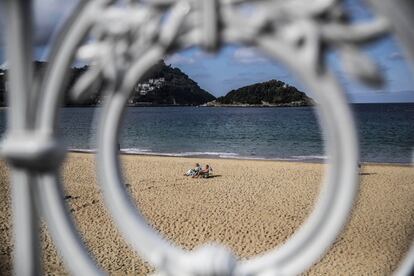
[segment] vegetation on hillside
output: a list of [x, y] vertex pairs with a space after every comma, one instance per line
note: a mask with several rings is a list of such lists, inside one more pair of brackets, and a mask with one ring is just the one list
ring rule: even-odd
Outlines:
[[269, 81], [255, 84], [232, 90], [224, 96], [217, 98], [216, 103], [224, 105], [270, 105], [293, 106], [306, 106], [312, 104], [312, 99], [306, 96], [307, 95], [296, 88], [278, 80], [271, 80]]
[[159, 88], [155, 87], [154, 90], [148, 92], [147, 94], [143, 95], [139, 93], [133, 93], [132, 102], [149, 102], [155, 104], [163, 104], [170, 105], [174, 104], [183, 105], [200, 105], [216, 99], [213, 95], [200, 88], [199, 85], [179, 69], [165, 64], [163, 60], [160, 60], [157, 64], [153, 66], [140, 82], [143, 83], [147, 83], [150, 79], [157, 80], [161, 79], [165, 81], [163, 83]]

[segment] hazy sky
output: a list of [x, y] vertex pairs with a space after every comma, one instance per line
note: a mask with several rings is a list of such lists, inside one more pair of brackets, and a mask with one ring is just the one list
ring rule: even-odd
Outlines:
[[[167, 62], [181, 69], [193, 79], [198, 82], [200, 86], [216, 96], [222, 96], [232, 89], [257, 82], [273, 79], [278, 79], [298, 87], [307, 93], [306, 88], [291, 75], [286, 69], [263, 56], [256, 50], [252, 48], [246, 48], [235, 45], [225, 46], [219, 53], [210, 56], [198, 49], [192, 49], [177, 53], [167, 58]], [[330, 55], [329, 64], [338, 75], [339, 79], [344, 83], [351, 101], [356, 102], [414, 102], [414, 80], [412, 72], [403, 57], [402, 52], [394, 39], [388, 38], [366, 48], [366, 52], [378, 62], [388, 81], [387, 86], [380, 89], [373, 89], [357, 84], [344, 73], [335, 55]], [[36, 32], [36, 44], [35, 53], [36, 59], [45, 60], [46, 56], [48, 41], [51, 35], [61, 24], [76, 4], [78, 0], [35, 0]], [[369, 10], [357, 0], [349, 0], [347, 6], [352, 12], [356, 20], [367, 20], [370, 16]], [[1, 13], [5, 11], [0, 3], [0, 64], [5, 64], [4, 49], [4, 17]]]

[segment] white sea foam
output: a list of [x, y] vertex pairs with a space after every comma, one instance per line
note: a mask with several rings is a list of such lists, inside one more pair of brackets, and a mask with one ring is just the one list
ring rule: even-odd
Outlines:
[[292, 156], [293, 159], [302, 160], [327, 160], [328, 158], [327, 156], [323, 155], [309, 155], [305, 156]]
[[236, 153], [220, 152], [184, 152], [174, 153], [166, 152], [168, 153], [162, 152], [154, 152], [150, 150], [146, 149], [132, 148], [127, 148], [125, 149], [121, 149], [121, 152], [131, 154], [153, 155], [164, 156], [181, 157], [202, 156], [213, 156], [221, 158], [231, 157], [234, 156], [238, 156], [238, 154]]
[[[154, 152], [149, 149], [135, 148], [124, 148], [120, 150], [121, 153], [143, 155], [160, 156], [181, 157], [204, 156], [209, 156], [218, 158], [229, 159], [252, 160], [263, 160], [286, 161], [312, 161], [328, 160], [327, 156], [321, 155], [305, 155], [301, 156], [281, 157], [277, 157], [271, 156], [267, 157], [261, 156], [243, 156], [236, 153], [228, 152], [180, 152], [176, 153], [168, 152]], [[95, 149], [69, 149], [69, 151], [76, 152], [95, 153], [98, 151]]]
[[151, 152], [152, 151], [148, 149], [134, 148], [126, 148], [119, 150], [124, 153], [135, 154], [143, 154]]

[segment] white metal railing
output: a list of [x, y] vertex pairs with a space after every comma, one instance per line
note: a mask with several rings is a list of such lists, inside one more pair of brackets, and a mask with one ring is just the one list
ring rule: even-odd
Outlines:
[[[291, 275], [303, 272], [322, 256], [338, 235], [346, 222], [356, 195], [358, 183], [358, 145], [354, 121], [344, 94], [326, 62], [327, 49], [337, 49], [348, 72], [368, 85], [381, 85], [381, 73], [372, 61], [359, 51], [360, 45], [373, 41], [393, 31], [399, 36], [409, 55], [414, 58], [414, 2], [407, 0], [370, 0], [378, 15], [368, 22], [355, 24], [347, 20], [340, 0], [288, 0], [178, 0], [128, 1], [120, 5], [117, 1], [99, 0], [82, 1], [64, 27], [51, 53], [49, 67], [39, 89], [33, 89], [31, 62], [31, 0], [4, 0], [7, 5], [8, 22], [7, 53], [10, 69], [9, 118], [7, 135], [2, 144], [2, 154], [12, 168], [12, 191], [14, 226], [14, 268], [17, 275], [41, 274], [38, 241], [39, 216], [43, 216], [68, 269], [75, 275], [95, 275], [104, 274], [90, 256], [74, 227], [64, 203], [58, 173], [65, 151], [56, 137], [57, 120], [68, 68], [76, 57], [95, 64], [74, 86], [73, 97], [83, 98], [88, 92], [88, 88], [97, 81], [105, 81], [106, 99], [100, 125], [98, 161], [99, 177], [107, 207], [125, 238], [142, 258], [150, 262], [157, 270], [159, 275]], [[271, 57], [285, 65], [309, 87], [318, 103], [318, 113], [327, 142], [325, 146], [331, 160], [316, 207], [304, 225], [282, 246], [263, 255], [244, 261], [237, 261], [232, 252], [220, 245], [208, 245], [194, 251], [186, 251], [166, 240], [148, 226], [141, 214], [132, 204], [123, 184], [117, 149], [118, 133], [129, 94], [135, 84], [153, 64], [167, 54], [193, 46], [199, 46], [208, 51], [216, 51], [223, 45], [230, 43], [256, 46]], [[402, 275], [412, 270], [413, 254], [409, 254], [399, 271]], [[246, 4], [253, 13], [246, 15], [243, 10]]]

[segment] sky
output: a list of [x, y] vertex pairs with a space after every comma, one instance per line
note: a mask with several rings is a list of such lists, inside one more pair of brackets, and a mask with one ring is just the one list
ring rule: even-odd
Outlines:
[[[204, 89], [216, 96], [222, 96], [231, 90], [247, 85], [274, 79], [278, 79], [297, 87], [311, 96], [304, 85], [282, 66], [263, 55], [256, 48], [248, 48], [237, 45], [224, 46], [217, 54], [208, 54], [197, 48], [194, 48], [176, 53], [165, 58], [167, 63], [179, 68], [197, 82]], [[361, 85], [348, 76], [343, 70], [339, 61], [335, 54], [328, 55], [328, 63], [344, 86], [351, 102], [414, 102], [414, 81], [412, 68], [406, 61], [396, 39], [390, 37], [381, 40], [373, 45], [367, 47], [363, 50], [377, 62], [385, 76], [387, 82], [386, 86], [379, 88], [372, 88]], [[57, 32], [79, 0], [34, 0], [35, 28], [35, 43], [34, 54], [36, 60], [47, 60], [47, 54], [51, 37]], [[351, 11], [355, 21], [369, 20], [372, 16], [368, 7], [358, 0], [346, 0], [346, 7]], [[1, 5], [4, 1], [0, 2], [0, 66], [8, 66], [5, 59], [4, 38], [5, 29], [4, 24], [4, 9]]]

